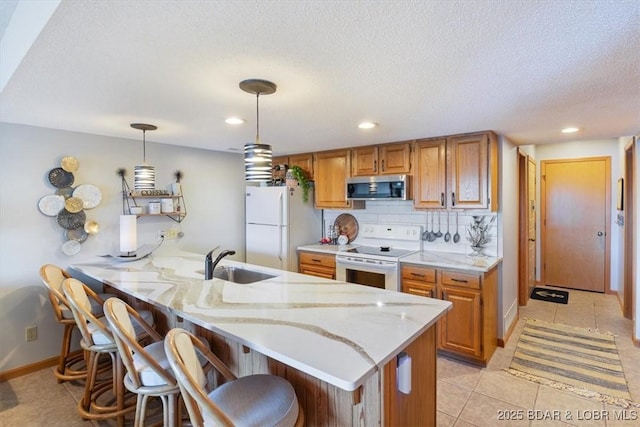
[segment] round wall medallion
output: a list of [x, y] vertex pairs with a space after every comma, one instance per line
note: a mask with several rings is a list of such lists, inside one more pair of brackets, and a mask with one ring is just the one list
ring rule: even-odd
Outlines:
[[61, 247], [61, 249], [64, 254], [69, 256], [77, 254], [80, 250], [81, 246], [79, 242], [74, 240], [67, 240]]
[[61, 188], [70, 187], [74, 181], [74, 176], [72, 172], [68, 172], [61, 168], [53, 168], [49, 173], [48, 177], [50, 182], [54, 187]]
[[76, 213], [72, 213], [64, 209], [58, 213], [57, 217], [57, 221], [59, 225], [65, 229], [70, 230], [78, 228], [83, 226], [86, 220], [86, 214], [82, 211]]
[[65, 236], [67, 240], [74, 240], [80, 243], [82, 243], [87, 240], [87, 239], [89, 235], [83, 228], [75, 228], [77, 229], [69, 230], [65, 230]]
[[84, 225], [84, 230], [89, 234], [96, 234], [98, 233], [100, 228], [98, 223], [94, 220], [88, 220]]
[[98, 206], [102, 199], [102, 194], [100, 190], [97, 186], [89, 184], [83, 184], [77, 186], [73, 192], [73, 197], [78, 198], [82, 200], [84, 209], [92, 209]]
[[77, 197], [73, 197], [66, 199], [64, 203], [64, 208], [69, 212], [73, 213], [77, 213], [83, 210], [83, 200]]
[[59, 211], [63, 209], [65, 204], [65, 200], [63, 196], [59, 195], [48, 195], [41, 198], [38, 204], [39, 209], [44, 215], [53, 217], [58, 215]]
[[70, 172], [75, 172], [78, 170], [79, 166], [79, 162], [75, 157], [69, 156], [67, 156], [62, 158], [61, 162], [61, 166], [65, 171]]

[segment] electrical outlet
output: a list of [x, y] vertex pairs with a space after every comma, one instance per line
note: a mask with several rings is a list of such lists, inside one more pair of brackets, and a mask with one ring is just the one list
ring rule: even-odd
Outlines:
[[28, 342], [37, 340], [37, 326], [33, 325], [34, 326], [29, 326], [25, 328], [25, 340]]

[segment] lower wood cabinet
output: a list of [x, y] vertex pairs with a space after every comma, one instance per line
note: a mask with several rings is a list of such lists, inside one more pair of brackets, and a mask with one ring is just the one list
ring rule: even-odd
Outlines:
[[316, 252], [300, 251], [298, 252], [299, 259], [299, 273], [335, 280], [336, 275], [335, 266], [336, 268], [335, 255], [331, 254], [324, 254]]
[[432, 268], [428, 266], [402, 265], [402, 290], [407, 293], [446, 300], [452, 302], [452, 308], [438, 323], [438, 350], [443, 353], [485, 366], [493, 354], [497, 345], [497, 267], [485, 273]]

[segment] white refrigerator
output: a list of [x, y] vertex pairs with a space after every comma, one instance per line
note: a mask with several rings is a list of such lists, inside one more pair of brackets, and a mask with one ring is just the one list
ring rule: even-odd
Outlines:
[[248, 186], [245, 193], [246, 231], [246, 263], [297, 272], [298, 266], [297, 247], [303, 245], [317, 243], [322, 235], [321, 210], [314, 209], [313, 202], [313, 195], [310, 190], [308, 202], [304, 203], [302, 199], [302, 189], [298, 187], [291, 189], [285, 186], [273, 187], [252, 187]]

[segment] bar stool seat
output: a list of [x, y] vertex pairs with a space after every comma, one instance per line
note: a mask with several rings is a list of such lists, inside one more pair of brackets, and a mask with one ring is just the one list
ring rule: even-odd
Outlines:
[[[77, 326], [82, 336], [81, 347], [86, 350], [87, 358], [87, 376], [83, 398], [78, 403], [78, 412], [83, 418], [93, 420], [103, 420], [115, 418], [118, 426], [124, 426], [124, 416], [135, 409], [135, 400], [130, 396], [125, 396], [125, 387], [123, 382], [124, 372], [123, 366], [114, 337], [106, 323], [106, 319], [94, 316], [90, 311], [91, 305], [90, 299], [97, 303], [104, 304], [103, 300], [93, 291], [77, 279], [70, 278], [63, 281], [63, 291], [69, 303]], [[98, 379], [98, 368], [99, 358], [108, 354], [112, 363], [112, 375], [106, 379]], [[134, 329], [138, 340], [149, 337], [143, 325], [136, 324]], [[141, 318], [148, 319], [148, 323], [153, 324], [153, 315], [148, 311], [140, 311]]]
[[[226, 365], [209, 350], [199, 339], [185, 329], [173, 328], [165, 338], [165, 351], [177, 380], [192, 423], [198, 426], [207, 425], [260, 426], [299, 427], [304, 425], [304, 413], [298, 402], [295, 392], [291, 384], [283, 378], [274, 375], [260, 374], [236, 378]], [[208, 363], [219, 372], [226, 382], [211, 391], [207, 392], [207, 379], [198, 359], [198, 355], [204, 355]]]
[[[54, 373], [59, 383], [67, 381], [80, 380], [84, 380], [87, 374], [86, 365], [83, 354], [70, 355], [72, 334], [76, 326], [71, 309], [62, 289], [62, 284], [65, 279], [70, 278], [69, 274], [61, 268], [52, 264], [46, 264], [41, 267], [39, 272], [43, 283], [48, 290], [48, 295], [54, 314], [56, 321], [64, 326], [63, 336], [61, 344], [61, 349], [57, 366]], [[100, 318], [103, 314], [103, 308], [98, 302], [92, 302], [91, 307], [91, 313]], [[98, 293], [98, 296], [104, 300], [114, 295]]]
[[[163, 427], [175, 427], [179, 424], [180, 416], [178, 401], [180, 390], [165, 353], [163, 339], [150, 325], [146, 323], [142, 316], [126, 303], [116, 298], [109, 298], [104, 305], [105, 317], [113, 334], [119, 353], [127, 372], [124, 378], [124, 384], [127, 389], [137, 395], [136, 413], [134, 423], [134, 427], [141, 427], [145, 425], [147, 405], [149, 397], [159, 397], [163, 404]], [[142, 325], [153, 342], [143, 347], [136, 338], [135, 323]]]

